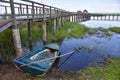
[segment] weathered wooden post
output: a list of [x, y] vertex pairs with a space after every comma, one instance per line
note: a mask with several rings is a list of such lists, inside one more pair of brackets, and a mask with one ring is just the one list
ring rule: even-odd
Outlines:
[[113, 20], [112, 18], [113, 22], [115, 18], [115, 15], [113, 15]]
[[59, 20], [59, 9], [57, 7], [56, 14], [56, 28], [58, 31], [59, 27], [59, 22], [58, 24]]
[[119, 15], [116, 15], [116, 19], [118, 22], [119, 18], [118, 20]]
[[52, 7], [50, 5], [50, 31], [52, 31]]
[[16, 52], [16, 57], [17, 57], [21, 56], [22, 52], [21, 41], [20, 37], [19, 28], [17, 26], [15, 14], [14, 4], [13, 0], [10, 0], [11, 13], [12, 17], [12, 22], [13, 22], [12, 26], [12, 30], [14, 43], [15, 48]]
[[76, 22], [78, 22], [78, 14], [76, 14]]
[[110, 20], [110, 14], [108, 17], [108, 20]]
[[46, 36], [46, 28], [45, 15], [45, 5], [43, 5], [43, 18], [42, 25], [42, 29], [43, 33], [42, 31], [43, 35], [43, 44], [46, 44], [47, 39]]
[[74, 16], [72, 14], [72, 22], [74, 22]]
[[20, 9], [19, 7], [20, 13], [21, 15], [22, 13], [22, 5], [20, 3]]
[[26, 8], [23, 8], [23, 16], [25, 14], [24, 9]]
[[7, 19], [7, 6], [5, 6], [5, 19]]
[[70, 14], [72, 13], [69, 13], [69, 23], [71, 20], [71, 15]]
[[62, 18], [63, 14], [61, 10], [61, 17], [60, 15], [61, 21], [61, 26], [63, 26], [63, 16]]
[[56, 8], [54, 8], [54, 31], [53, 31], [55, 34], [56, 30]]
[[99, 20], [99, 16], [97, 16], [97, 20]]
[[92, 17], [94, 21], [94, 16], [92, 16]]
[[20, 8], [18, 6], [18, 14], [20, 14]]
[[76, 22], [76, 15], [74, 13], [74, 22]]
[[41, 7], [39, 10], [39, 18], [41, 15]]
[[62, 26], [64, 26], [65, 18], [65, 12], [63, 10], [62, 14], [62, 18], [61, 16], [62, 22]]
[[36, 6], [36, 17], [38, 17], [38, 8]]
[[34, 17], [35, 13], [34, 10], [34, 2], [32, 2], [32, 18], [34, 22]]
[[32, 50], [32, 42], [31, 44], [32, 37], [31, 30], [30, 21], [28, 21], [27, 24], [28, 36], [28, 45], [30, 50]]
[[26, 10], [27, 18], [29, 18], [28, 6], [27, 4], [26, 6]]
[[59, 11], [59, 15], [58, 22], [59, 30], [61, 26], [61, 11]]
[[102, 21], [102, 17], [101, 15], [101, 19]]
[[105, 16], [105, 21], [106, 19], [106, 14]]

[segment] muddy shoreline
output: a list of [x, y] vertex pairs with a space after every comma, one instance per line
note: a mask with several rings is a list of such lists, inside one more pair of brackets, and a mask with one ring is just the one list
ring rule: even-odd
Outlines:
[[1, 64], [0, 65], [0, 80], [67, 80], [65, 79], [70, 80], [78, 80], [78, 78], [80, 75], [80, 73], [78, 72], [67, 72], [59, 70], [55, 68], [52, 68], [49, 73], [42, 78], [38, 77], [35, 76], [28, 73], [26, 73], [23, 71], [16, 69], [16, 68], [12, 62], [5, 62]]

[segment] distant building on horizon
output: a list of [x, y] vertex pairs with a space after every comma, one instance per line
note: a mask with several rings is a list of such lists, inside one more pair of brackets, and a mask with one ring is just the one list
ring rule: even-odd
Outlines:
[[77, 13], [88, 13], [88, 12], [85, 8], [83, 11], [79, 10], [78, 9]]

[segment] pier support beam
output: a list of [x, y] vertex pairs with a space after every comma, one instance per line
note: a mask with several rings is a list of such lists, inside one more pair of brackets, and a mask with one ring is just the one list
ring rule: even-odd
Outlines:
[[27, 22], [27, 26], [28, 34], [28, 45], [31, 52], [32, 48], [32, 44], [31, 42], [32, 40], [32, 36], [31, 31], [30, 22]]
[[64, 27], [65, 21], [65, 17], [62, 17], [62, 24]]
[[73, 15], [72, 16], [72, 22], [74, 22]]
[[61, 18], [58, 18], [58, 27], [60, 30], [61, 24]]
[[19, 30], [18, 28], [14, 29], [14, 27], [12, 30], [14, 43], [15, 48], [16, 52], [16, 57], [20, 57], [22, 55], [22, 51], [21, 42]]
[[61, 17], [61, 25], [63, 28], [63, 17]]
[[55, 17], [54, 20], [54, 34], [56, 31], [56, 22], [57, 22]]
[[12, 16], [12, 22], [13, 22], [12, 26], [12, 30], [14, 43], [15, 48], [16, 52], [16, 57], [18, 57], [22, 55], [22, 53], [21, 40], [19, 30], [19, 28], [17, 26], [15, 14], [15, 12], [13, 0], [10, 0], [10, 4]]
[[74, 22], [76, 22], [76, 15], [74, 15]]
[[42, 31], [43, 35], [42, 33], [43, 37], [42, 35], [43, 43], [44, 44], [46, 44], [47, 40], [46, 35], [46, 22], [44, 20], [42, 23]]
[[46, 32], [46, 27], [45, 14], [45, 5], [43, 5], [43, 16], [42, 27], [42, 31], [43, 35], [42, 33], [43, 37], [42, 35], [43, 43], [45, 45], [47, 41]]

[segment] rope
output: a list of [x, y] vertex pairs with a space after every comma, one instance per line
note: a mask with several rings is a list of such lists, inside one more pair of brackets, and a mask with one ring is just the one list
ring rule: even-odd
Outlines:
[[21, 65], [21, 67], [26, 66], [30, 66], [28, 65], [34, 64], [40, 62], [48, 61], [49, 60], [62, 57], [68, 55], [72, 54], [78, 50], [73, 50], [73, 51], [63, 54], [62, 55], [49, 58], [41, 60], [36, 61], [26, 64]]

